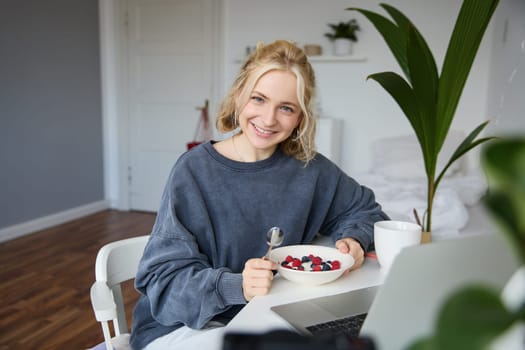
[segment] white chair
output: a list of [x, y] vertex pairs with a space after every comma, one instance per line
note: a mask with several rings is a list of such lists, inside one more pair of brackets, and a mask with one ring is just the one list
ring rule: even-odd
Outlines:
[[[107, 350], [119, 349], [130, 349], [129, 342], [129, 334], [120, 283], [135, 278], [139, 262], [143, 254], [144, 248], [149, 238], [149, 235], [141, 236], [117, 241], [104, 245], [99, 251], [96, 258], [95, 269], [95, 281], [90, 290], [90, 297], [96, 320], [101, 323], [104, 339], [105, 346]], [[112, 338], [109, 324], [112, 320], [114, 335]]]

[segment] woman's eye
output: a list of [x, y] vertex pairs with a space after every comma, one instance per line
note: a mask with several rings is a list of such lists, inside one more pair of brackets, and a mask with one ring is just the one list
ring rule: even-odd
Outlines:
[[294, 113], [294, 109], [288, 106], [282, 106], [281, 109], [286, 112], [289, 113]]
[[251, 99], [255, 102], [256, 102], [260, 103], [264, 101], [264, 99], [258, 96], [252, 96]]

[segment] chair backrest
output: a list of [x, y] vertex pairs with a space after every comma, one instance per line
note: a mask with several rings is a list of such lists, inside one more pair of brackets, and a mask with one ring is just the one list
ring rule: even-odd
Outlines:
[[128, 333], [126, 317], [120, 283], [134, 278], [146, 244], [150, 235], [145, 235], [112, 242], [103, 246], [99, 251], [96, 258], [95, 269], [96, 282], [105, 282], [112, 291], [113, 296], [116, 306], [117, 316], [116, 329], [119, 334]]

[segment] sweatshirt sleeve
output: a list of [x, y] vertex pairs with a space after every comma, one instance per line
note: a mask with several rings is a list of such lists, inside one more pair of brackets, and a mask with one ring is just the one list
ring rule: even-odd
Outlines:
[[214, 269], [198, 251], [194, 241], [170, 237], [163, 234], [155, 234], [151, 238], [145, 250], [143, 258], [140, 264], [135, 283], [138, 290], [147, 296], [150, 302], [152, 317], [163, 325], [172, 325], [182, 323], [192, 328], [199, 329], [215, 316], [227, 310], [231, 305], [247, 303], [242, 294], [242, 280], [240, 274], [233, 273], [225, 268]]
[[375, 201], [375, 196], [372, 190], [358, 183], [352, 178], [340, 171], [336, 184], [335, 191], [332, 196], [327, 218], [321, 230], [320, 234], [332, 236], [333, 243], [342, 238], [350, 237], [356, 239], [361, 245], [365, 253], [373, 248], [373, 234], [374, 222], [382, 220], [389, 220], [387, 214], [383, 212], [380, 204]]
[[187, 214], [186, 210], [193, 212], [192, 218], [198, 218], [200, 213], [195, 214], [195, 208], [181, 208], [191, 202], [199, 203], [198, 195], [187, 188], [188, 182], [183, 183], [186, 187], [183, 193], [192, 193], [192, 200], [178, 196], [175, 188], [180, 187], [180, 180], [175, 180], [172, 173], [165, 192], [150, 239], [146, 247], [140, 263], [135, 281], [136, 288], [148, 298], [152, 317], [162, 325], [170, 326], [182, 323], [194, 329], [200, 329], [215, 316], [226, 311], [232, 306], [246, 303], [242, 291], [242, 277], [240, 273], [234, 273], [226, 267], [214, 267], [209, 257], [202, 253], [195, 237], [177, 216]]

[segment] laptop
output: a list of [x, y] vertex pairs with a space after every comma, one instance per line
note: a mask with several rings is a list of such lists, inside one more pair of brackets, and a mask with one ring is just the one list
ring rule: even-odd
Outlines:
[[383, 285], [351, 291], [344, 293], [275, 306], [270, 309], [287, 321], [300, 334], [319, 334], [315, 327], [326, 327], [326, 323], [335, 323], [342, 319], [350, 319], [350, 328], [359, 322], [355, 335], [372, 338], [378, 349], [405, 349], [414, 341], [431, 333], [434, 328], [434, 321], [443, 302], [453, 290], [467, 284], [478, 283], [489, 285], [501, 290], [518, 266], [518, 261], [507, 241], [500, 235], [477, 235], [445, 240], [403, 249], [393, 263]]

